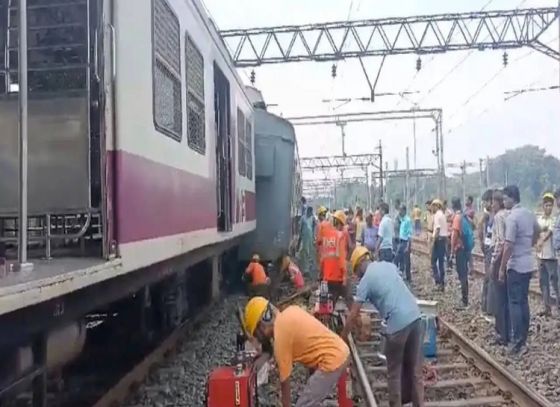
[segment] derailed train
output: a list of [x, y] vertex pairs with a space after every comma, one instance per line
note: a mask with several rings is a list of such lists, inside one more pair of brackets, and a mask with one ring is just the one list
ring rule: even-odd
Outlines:
[[0, 279], [0, 391], [37, 375], [31, 367], [58, 367], [80, 354], [88, 332], [84, 321], [86, 315], [115, 315], [137, 303], [137, 313], [122, 323], [138, 337], [152, 329], [169, 330], [188, 317], [190, 308], [219, 294], [222, 276], [256, 250], [270, 261], [288, 248], [301, 190], [295, 132], [288, 122], [267, 112], [257, 91], [245, 88], [213, 23], [199, 0], [68, 0], [57, 2], [37, 0], [28, 5], [29, 57], [29, 251], [34, 269], [24, 273], [12, 268], [18, 233], [18, 148], [17, 1], [0, 1], [0, 46], [7, 57], [0, 60], [0, 272], [6, 266], [8, 274]]

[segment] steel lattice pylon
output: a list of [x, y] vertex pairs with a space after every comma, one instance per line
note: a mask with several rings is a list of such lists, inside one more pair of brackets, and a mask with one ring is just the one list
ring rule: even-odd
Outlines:
[[304, 157], [300, 158], [300, 166], [302, 170], [315, 170], [345, 168], [343, 169], [356, 168], [363, 168], [369, 166], [373, 166], [379, 169], [379, 154], [363, 154], [359, 155], [334, 156], [314, 157]]
[[534, 8], [499, 11], [491, 11], [363, 20], [358, 21], [325, 23], [296, 26], [281, 26], [262, 28], [226, 30], [220, 32], [230, 50], [235, 65], [239, 67], [256, 66], [269, 63], [308, 61], [327, 61], [353, 57], [378, 56], [401, 54], [423, 54], [472, 49], [504, 49], [530, 46], [541, 52], [559, 60], [560, 54], [539, 41], [539, 37], [552, 23], [557, 17], [558, 8]]

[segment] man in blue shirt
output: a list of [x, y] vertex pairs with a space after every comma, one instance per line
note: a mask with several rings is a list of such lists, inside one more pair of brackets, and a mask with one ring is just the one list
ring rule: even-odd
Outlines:
[[411, 282], [411, 241], [413, 233], [413, 226], [411, 218], [407, 214], [407, 209], [404, 204], [400, 206], [399, 211], [400, 224], [398, 237], [399, 241], [397, 251], [397, 261], [396, 263], [399, 269], [409, 283]]
[[379, 226], [377, 248], [376, 248], [378, 260], [385, 261], [392, 262], [394, 257], [393, 250], [393, 245], [394, 229], [393, 222], [389, 215], [389, 205], [386, 203], [381, 203], [379, 208], [381, 213], [382, 219]]
[[[393, 263], [385, 261], [377, 262], [372, 262], [369, 252], [365, 247], [357, 247], [351, 257], [351, 266], [354, 273], [360, 280], [351, 310], [341, 336], [345, 339], [359, 317], [362, 305], [366, 302], [373, 304], [387, 324], [386, 331], [385, 354], [387, 360], [389, 404], [397, 406], [411, 402], [415, 406], [424, 407], [423, 362], [423, 355], [422, 351], [424, 331], [420, 310], [417, 301], [400, 276], [397, 268]], [[403, 398], [403, 394], [410, 394], [411, 400]]]
[[538, 240], [540, 230], [535, 214], [520, 205], [520, 192], [516, 185], [505, 186], [503, 191], [504, 197], [504, 206], [511, 212], [506, 220], [505, 241], [499, 274], [499, 280], [506, 283], [508, 297], [509, 311], [513, 334], [513, 345], [510, 353], [517, 354], [526, 353], [526, 344], [530, 323], [530, 312], [528, 298], [530, 281], [532, 272], [536, 270], [536, 265], [533, 252], [533, 248]]

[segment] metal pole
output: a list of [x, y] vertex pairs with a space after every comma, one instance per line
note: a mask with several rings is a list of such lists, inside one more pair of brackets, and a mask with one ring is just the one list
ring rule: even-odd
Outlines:
[[440, 174], [440, 178], [438, 183], [438, 187], [437, 189], [439, 198], [442, 199], [442, 189], [441, 174], [443, 171], [441, 167], [440, 153], [440, 149], [439, 128], [436, 121], [435, 135], [436, 133], [436, 153], [437, 165], [438, 173]]
[[479, 206], [479, 210], [483, 209], [482, 208], [482, 196], [484, 192], [484, 185], [483, 166], [483, 161], [484, 161], [481, 157], [479, 160], [479, 172], [480, 178], [479, 176], [480, 186], [480, 193]]
[[370, 190], [369, 177], [368, 168], [366, 167], [365, 166], [366, 185], [366, 205], [367, 207], [364, 212], [368, 213], [367, 212], [371, 209], [371, 199]]
[[489, 156], [487, 156], [486, 161], [486, 187], [489, 188], [490, 188], [491, 183], [490, 182], [490, 170], [489, 166], [490, 164], [490, 160]]
[[19, 214], [18, 218], [19, 222], [18, 229], [18, 265], [17, 270], [28, 270], [32, 269], [32, 265], [28, 261], [27, 257], [28, 197], [28, 76], [27, 33], [27, 0], [20, 0], [19, 5], [19, 57], [18, 70], [19, 120]]
[[383, 150], [381, 140], [379, 140], [379, 172], [380, 192], [380, 197], [384, 199], [384, 183], [383, 176], [384, 178], [383, 169]]
[[445, 166], [444, 145], [444, 139], [442, 122], [443, 118], [443, 112], [441, 109], [439, 112], [439, 118], [438, 123], [440, 139], [440, 154], [442, 177], [442, 192], [445, 197], [447, 195], [446, 184]]
[[466, 161], [463, 161], [462, 165], [461, 166], [461, 174], [462, 194], [462, 204], [464, 205], [466, 202], [466, 192], [465, 183], [466, 169], [466, 165], [467, 167]]
[[[417, 144], [416, 123], [416, 115], [414, 112], [413, 121], [413, 166], [416, 171], [417, 167]], [[418, 176], [415, 176], [415, 182], [414, 199], [414, 203], [418, 203]], [[415, 103], [413, 109], [415, 110], [419, 106]]]
[[409, 203], [410, 198], [409, 171], [410, 171], [409, 152], [409, 147], [406, 147], [406, 164], [405, 185], [405, 203], [408, 209], [410, 206], [410, 201]]

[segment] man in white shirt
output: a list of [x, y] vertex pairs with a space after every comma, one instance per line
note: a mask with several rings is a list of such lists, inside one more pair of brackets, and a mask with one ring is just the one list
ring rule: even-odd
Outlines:
[[447, 220], [443, 210], [443, 204], [441, 200], [435, 199], [432, 203], [432, 209], [434, 213], [433, 228], [433, 243], [431, 256], [432, 272], [433, 270], [434, 281], [439, 290], [444, 291], [445, 281], [445, 262], [446, 250], [448, 243], [449, 233]]
[[543, 315], [548, 316], [551, 314], [551, 282], [557, 298], [560, 294], [560, 290], [558, 278], [558, 265], [553, 247], [552, 236], [555, 220], [552, 214], [555, 199], [553, 193], [546, 193], [543, 197], [543, 208], [544, 214], [538, 217], [538, 222], [540, 230], [539, 240], [537, 243], [537, 255], [539, 262], [539, 279], [544, 308]]

